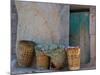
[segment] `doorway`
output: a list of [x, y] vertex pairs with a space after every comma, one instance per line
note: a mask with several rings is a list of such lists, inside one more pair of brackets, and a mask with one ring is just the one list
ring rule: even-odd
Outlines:
[[72, 46], [79, 46], [81, 50], [81, 64], [85, 64], [89, 63], [90, 59], [90, 46], [89, 31], [89, 11], [71, 11], [70, 14], [70, 24], [69, 39], [69, 45]]

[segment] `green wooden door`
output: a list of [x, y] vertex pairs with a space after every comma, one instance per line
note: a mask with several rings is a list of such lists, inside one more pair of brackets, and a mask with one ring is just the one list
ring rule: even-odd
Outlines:
[[89, 63], [90, 59], [90, 48], [89, 33], [89, 12], [71, 12], [70, 15], [70, 25], [69, 40], [69, 45], [72, 46], [79, 46], [81, 49], [81, 64], [84, 64]]

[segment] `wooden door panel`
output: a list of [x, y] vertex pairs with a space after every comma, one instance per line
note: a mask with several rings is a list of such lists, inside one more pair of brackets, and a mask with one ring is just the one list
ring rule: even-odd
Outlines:
[[70, 33], [69, 40], [70, 38], [69, 43], [69, 45], [72, 46], [80, 46], [81, 50], [81, 64], [84, 64], [89, 63], [90, 59], [90, 47], [89, 32], [89, 12], [72, 12], [70, 16], [70, 31], [69, 35]]

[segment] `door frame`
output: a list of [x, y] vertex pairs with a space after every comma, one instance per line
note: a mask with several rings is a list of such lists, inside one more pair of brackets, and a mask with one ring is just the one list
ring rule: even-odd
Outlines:
[[[71, 10], [71, 6], [70, 8], [70, 12], [75, 12], [80, 11], [84, 12], [85, 11], [89, 11], [89, 27], [90, 41], [90, 63], [89, 64], [85, 64], [86, 67], [87, 65], [89, 69], [96, 69], [96, 6], [90, 6], [88, 7], [87, 5], [87, 9], [82, 9], [78, 10], [80, 9], [76, 10]], [[74, 5], [73, 4], [73, 6], [74, 6]], [[83, 66], [84, 68], [84, 65]]]

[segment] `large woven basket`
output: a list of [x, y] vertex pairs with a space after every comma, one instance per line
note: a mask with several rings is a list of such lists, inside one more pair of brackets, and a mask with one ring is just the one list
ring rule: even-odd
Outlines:
[[34, 46], [33, 42], [29, 41], [22, 40], [24, 41], [20, 41], [18, 46], [17, 53], [17, 57], [18, 65], [23, 67], [27, 67], [32, 65], [33, 58], [35, 53]]
[[66, 54], [67, 52], [68, 64], [69, 70], [76, 70], [80, 69], [80, 48], [78, 47], [69, 47], [68, 49], [67, 47]]

